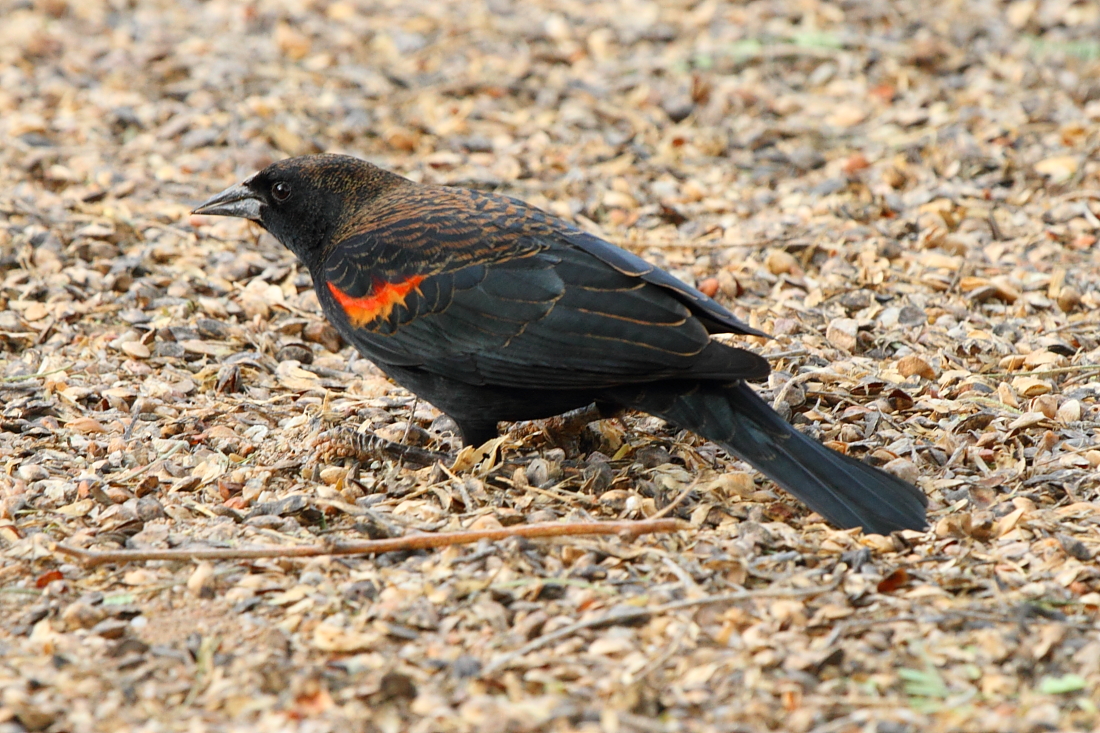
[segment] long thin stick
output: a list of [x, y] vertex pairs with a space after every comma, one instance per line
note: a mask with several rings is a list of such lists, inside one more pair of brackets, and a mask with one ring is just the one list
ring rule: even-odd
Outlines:
[[695, 488], [699, 484], [699, 479], [697, 476], [692, 482], [684, 487], [674, 500], [659, 511], [650, 518], [652, 520], [659, 519], [667, 515], [677, 507]]
[[485, 667], [483, 675], [491, 674], [519, 658], [548, 645], [567, 638], [580, 631], [592, 628], [641, 621], [671, 611], [708, 605], [738, 602], [751, 599], [777, 597], [802, 597], [818, 595], [831, 591], [839, 586], [839, 579], [829, 585], [805, 589], [773, 589], [769, 588], [753, 591], [740, 591], [672, 602], [648, 608], [616, 609], [594, 618], [574, 623], [543, 635], [516, 650], [502, 655]]
[[30, 374], [19, 375], [4, 377], [0, 377], [0, 384], [5, 384], [36, 379], [42, 377], [52, 375], [66, 370], [72, 367], [74, 363], [69, 363], [62, 366], [47, 371]]
[[444, 546], [475, 543], [483, 539], [498, 540], [510, 537], [538, 538], [583, 535], [603, 535], [620, 534], [628, 537], [651, 533], [672, 532], [683, 528], [683, 523], [675, 519], [640, 521], [570, 522], [539, 523], [495, 529], [428, 534], [415, 534], [398, 538], [289, 547], [199, 548], [99, 551], [90, 551], [59, 544], [57, 551], [76, 558], [89, 567], [109, 563], [123, 563], [154, 560], [182, 561], [193, 560], [221, 560], [368, 554], [436, 548]]
[[1081, 364], [1054, 368], [1038, 371], [998, 372], [981, 373], [976, 375], [977, 376], [1002, 378], [1019, 376], [1042, 377], [1069, 373], [1093, 371], [1100, 370], [1100, 365], [1092, 364]]

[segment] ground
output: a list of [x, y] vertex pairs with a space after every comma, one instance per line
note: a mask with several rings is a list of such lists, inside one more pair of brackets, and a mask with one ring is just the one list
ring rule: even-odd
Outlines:
[[[1091, 0], [646, 2], [474, 1], [0, 0], [0, 726], [0, 731], [95, 731], [961, 731], [1095, 730], [1100, 724], [1100, 503], [1098, 413], [1100, 282], [1100, 6]], [[645, 415], [602, 421], [560, 447], [539, 427], [514, 428], [486, 463], [460, 468], [320, 459], [310, 444], [318, 430], [341, 423], [439, 450], [458, 448], [445, 418], [393, 385], [325, 326], [307, 275], [275, 240], [245, 222], [190, 216], [198, 202], [280, 157], [320, 151], [350, 152], [421, 181], [470, 186], [520, 197], [596, 232], [695, 283], [774, 338], [738, 342], [771, 358], [775, 375], [759, 388], [786, 416], [833, 446], [914, 480], [930, 498], [930, 530], [884, 537], [837, 530], [713, 446]], [[83, 565], [56, 550], [294, 545], [561, 520], [642, 519], [662, 512], [685, 520], [680, 531], [637, 537], [517, 540], [368, 556]]]

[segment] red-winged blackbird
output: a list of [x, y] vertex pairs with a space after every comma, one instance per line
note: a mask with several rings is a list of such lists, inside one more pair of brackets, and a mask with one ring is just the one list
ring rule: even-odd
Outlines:
[[638, 257], [516, 199], [464, 189], [418, 184], [353, 157], [322, 155], [282, 160], [205, 202], [194, 213], [248, 218], [264, 227], [308, 266], [325, 315], [348, 341], [398, 383], [453, 417], [466, 443], [479, 444], [497, 434], [497, 422], [545, 418], [595, 403], [608, 413], [624, 408], [656, 415], [707, 438], [746, 461], [836, 525], [880, 533], [925, 527], [925, 496], [912, 485], [803, 436], [771, 409], [743, 380], [766, 378], [770, 367], [761, 356], [710, 339], [711, 333], [759, 334], [713, 300]]

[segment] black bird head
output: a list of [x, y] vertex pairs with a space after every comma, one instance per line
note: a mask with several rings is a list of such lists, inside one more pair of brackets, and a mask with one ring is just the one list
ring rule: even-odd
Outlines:
[[361, 220], [362, 212], [370, 210], [370, 203], [384, 193], [410, 181], [356, 158], [340, 155], [313, 155], [287, 159], [274, 163], [241, 183], [229, 188], [206, 201], [194, 210], [196, 214], [238, 217], [248, 219], [262, 226], [302, 260], [311, 269], [321, 262], [334, 237], [353, 215]]

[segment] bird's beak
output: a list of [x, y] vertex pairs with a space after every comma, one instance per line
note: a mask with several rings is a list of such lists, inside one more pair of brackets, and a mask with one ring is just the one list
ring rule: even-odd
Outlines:
[[211, 198], [193, 210], [193, 214], [239, 217], [259, 223], [260, 219], [262, 201], [255, 192], [243, 184], [239, 184], [231, 187]]

